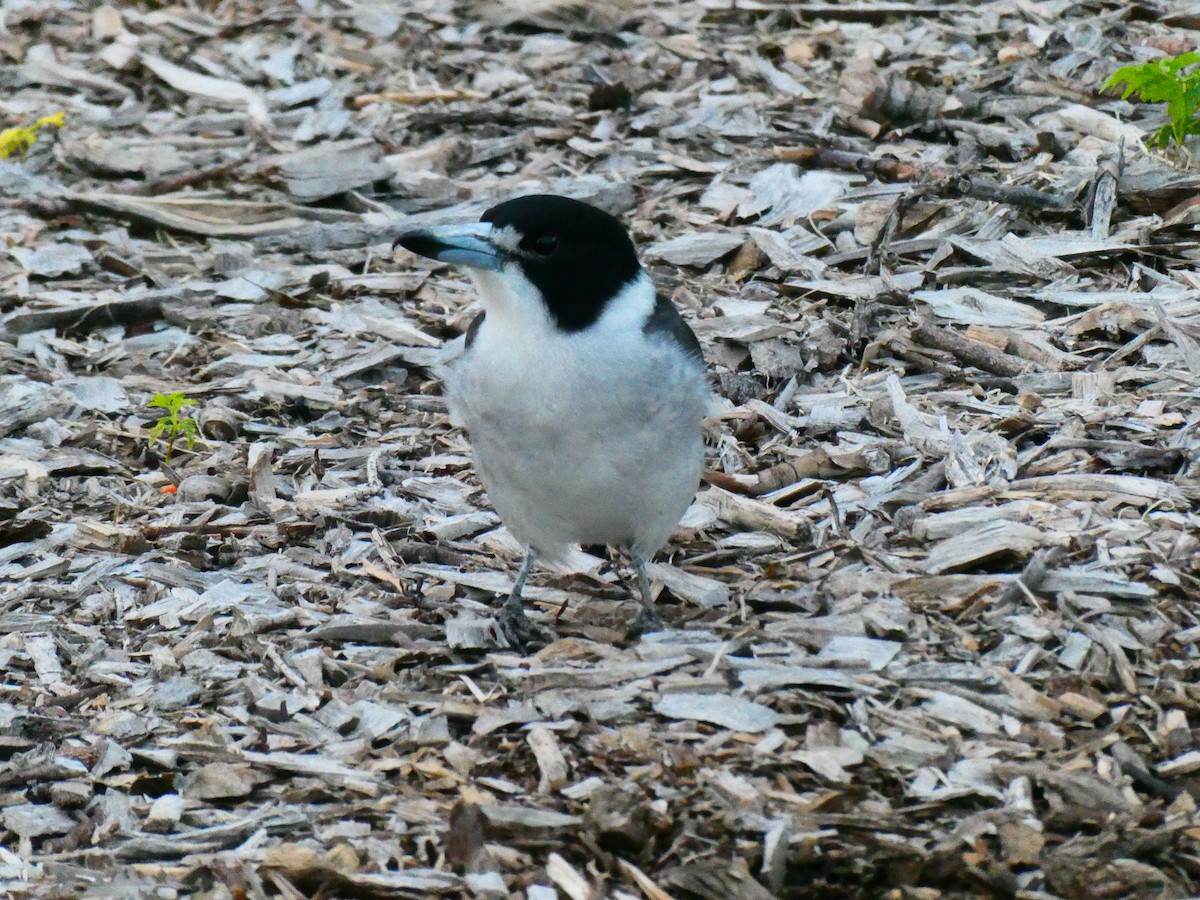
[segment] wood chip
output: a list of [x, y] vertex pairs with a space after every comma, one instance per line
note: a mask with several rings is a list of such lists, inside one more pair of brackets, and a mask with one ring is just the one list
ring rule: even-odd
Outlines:
[[736, 731], [752, 733], [762, 732], [773, 726], [777, 720], [777, 715], [769, 708], [757, 703], [728, 695], [679, 693], [665, 695], [655, 703], [654, 709], [658, 713], [669, 718], [684, 719], [707, 722]]

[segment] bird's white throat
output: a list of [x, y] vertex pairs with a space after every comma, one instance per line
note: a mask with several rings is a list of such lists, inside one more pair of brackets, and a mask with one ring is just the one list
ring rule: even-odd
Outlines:
[[536, 344], [549, 340], [590, 341], [616, 338], [642, 329], [655, 306], [656, 292], [650, 277], [643, 271], [607, 302], [599, 320], [578, 332], [563, 332], [555, 322], [540, 291], [525, 275], [519, 265], [511, 262], [499, 271], [471, 270], [486, 316], [485, 328], [489, 344], [497, 341]]

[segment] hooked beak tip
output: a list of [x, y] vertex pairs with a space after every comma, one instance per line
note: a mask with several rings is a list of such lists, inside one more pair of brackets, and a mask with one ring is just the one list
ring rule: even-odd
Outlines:
[[416, 231], [403, 233], [395, 239], [392, 245], [393, 251], [400, 247], [419, 255], [430, 256], [437, 250], [438, 242], [426, 232]]

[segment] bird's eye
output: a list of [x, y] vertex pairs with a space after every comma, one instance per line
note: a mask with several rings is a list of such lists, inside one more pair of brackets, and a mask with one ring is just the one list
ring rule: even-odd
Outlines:
[[541, 235], [539, 236], [528, 236], [522, 239], [519, 244], [520, 249], [528, 253], [544, 256], [551, 256], [558, 247], [558, 238], [552, 235]]

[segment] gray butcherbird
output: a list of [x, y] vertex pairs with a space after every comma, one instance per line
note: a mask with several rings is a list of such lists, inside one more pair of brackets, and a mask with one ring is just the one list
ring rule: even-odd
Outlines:
[[419, 255], [469, 268], [484, 308], [469, 327], [463, 354], [445, 375], [450, 414], [467, 429], [477, 472], [502, 520], [528, 550], [499, 621], [509, 642], [522, 647], [531, 634], [521, 603], [523, 585], [535, 559], [561, 560], [575, 544], [603, 544], [627, 549], [636, 570], [641, 598], [640, 631], [659, 627], [645, 564], [668, 538], [697, 491], [704, 458], [701, 424], [710, 398], [706, 370], [698, 340], [670, 301], [660, 296], [639, 263], [630, 237], [616, 218], [586, 203], [558, 196], [535, 194], [504, 202], [486, 211], [479, 222], [408, 232], [395, 242]]

